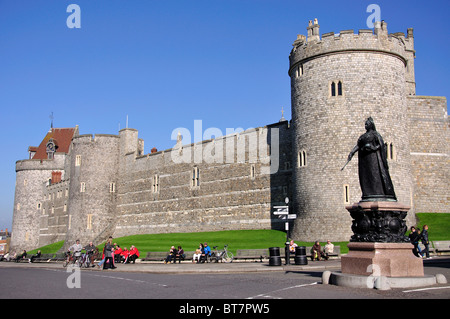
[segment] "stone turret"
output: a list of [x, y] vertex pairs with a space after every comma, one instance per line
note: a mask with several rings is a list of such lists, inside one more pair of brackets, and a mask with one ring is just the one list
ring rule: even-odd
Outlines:
[[[69, 207], [68, 211], [69, 219], [67, 233], [65, 241], [65, 246], [70, 246], [79, 238], [83, 244], [97, 238], [105, 229], [109, 229], [116, 217], [116, 189], [118, 181], [119, 153], [119, 144], [120, 138], [116, 135], [108, 135], [98, 134], [94, 136], [90, 135], [81, 135], [73, 139], [72, 144], [72, 153], [70, 165], [70, 176]], [[111, 234], [105, 234], [106, 237], [98, 240], [97, 244], [102, 241]]]
[[[295, 224], [293, 237], [298, 240], [312, 241], [318, 239], [325, 240], [344, 241], [349, 239], [351, 234], [351, 221], [345, 206], [360, 200], [361, 196], [357, 173], [357, 161], [348, 165], [345, 171], [340, 170], [356, 140], [364, 131], [364, 121], [371, 115], [374, 119], [378, 130], [389, 145], [391, 174], [399, 202], [412, 203], [412, 184], [406, 95], [414, 94], [414, 55], [412, 29], [409, 29], [407, 38], [402, 34], [388, 34], [387, 25], [384, 21], [377, 24], [374, 30], [361, 30], [356, 34], [351, 30], [341, 31], [338, 35], [333, 32], [324, 34], [320, 38], [318, 20], [313, 20], [307, 28], [308, 36], [298, 36], [290, 55], [290, 65], [293, 138], [293, 166], [294, 210], [299, 216]], [[413, 208], [408, 215], [414, 216]]]

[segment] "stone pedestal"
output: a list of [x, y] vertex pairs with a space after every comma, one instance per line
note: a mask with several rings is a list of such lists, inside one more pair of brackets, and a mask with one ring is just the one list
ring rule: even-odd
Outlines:
[[342, 273], [346, 274], [363, 275], [368, 276], [407, 277], [424, 277], [424, 272], [422, 259], [414, 256], [412, 252], [413, 245], [409, 243], [378, 243], [372, 242], [368, 243], [358, 242], [351, 242], [348, 244], [349, 252], [347, 255], [341, 257], [341, 269]]
[[362, 201], [346, 208], [353, 218], [352, 229], [354, 233], [348, 245], [349, 253], [341, 258], [341, 269], [343, 274], [348, 274], [370, 276], [403, 277], [424, 277], [424, 272], [422, 259], [415, 256], [412, 251], [413, 246], [405, 235], [407, 228], [404, 220], [410, 207], [400, 203], [392, 201]]
[[392, 201], [361, 201], [350, 206], [345, 206], [353, 219], [352, 226], [353, 235], [350, 240], [352, 242], [362, 242], [409, 243], [409, 238], [405, 236], [407, 229], [405, 218], [410, 207], [401, 203]]

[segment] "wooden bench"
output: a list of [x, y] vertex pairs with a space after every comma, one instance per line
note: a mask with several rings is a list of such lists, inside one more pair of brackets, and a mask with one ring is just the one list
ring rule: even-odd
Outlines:
[[[435, 253], [439, 255], [440, 255], [445, 252], [450, 252], [450, 241], [433, 241], [432, 244], [434, 248]], [[429, 246], [431, 247], [431, 242]]]
[[[54, 258], [56, 254], [42, 254], [40, 255], [42, 256], [33, 258], [33, 263], [38, 262], [50, 262]], [[31, 259], [32, 255], [31, 257], [30, 255], [30, 261]]]
[[[333, 257], [340, 258], [341, 254], [340, 251], [340, 247], [339, 245], [335, 245], [333, 251], [333, 253], [329, 253], [328, 256], [329, 257]], [[306, 256], [309, 258], [311, 256], [311, 252], [312, 246], [308, 246], [310, 247], [306, 247]], [[280, 248], [280, 256], [283, 258], [285, 258], [285, 251], [284, 247], [282, 248]], [[295, 253], [290, 253], [290, 258], [295, 258]], [[323, 252], [323, 247], [321, 247], [321, 248]]]
[[[164, 261], [168, 255], [168, 252], [147, 252], [146, 256], [143, 258], [140, 259], [143, 261]], [[184, 260], [192, 260], [194, 252], [192, 251], [187, 251], [186, 253], [185, 251], [185, 256]]]
[[259, 259], [261, 263], [264, 259], [269, 257], [268, 249], [238, 249], [235, 254], [233, 260], [237, 260], [241, 259], [245, 260], [250, 259]]
[[168, 252], [147, 252], [147, 253], [145, 257], [146, 258], [142, 258], [142, 261], [164, 261], [168, 254]]

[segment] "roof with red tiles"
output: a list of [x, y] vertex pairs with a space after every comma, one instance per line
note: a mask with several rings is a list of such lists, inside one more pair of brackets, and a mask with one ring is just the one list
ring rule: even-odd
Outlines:
[[36, 149], [36, 153], [34, 154], [33, 159], [47, 159], [48, 157], [46, 150], [46, 146], [49, 140], [52, 138], [55, 144], [56, 148], [56, 153], [68, 153], [70, 144], [72, 139], [74, 135], [78, 135], [78, 126], [73, 128], [52, 128], [46, 135], [40, 144]]

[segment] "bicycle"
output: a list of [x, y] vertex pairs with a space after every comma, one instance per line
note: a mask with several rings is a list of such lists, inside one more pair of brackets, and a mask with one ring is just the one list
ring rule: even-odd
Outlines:
[[82, 266], [81, 259], [82, 256], [74, 256], [75, 253], [66, 252], [66, 258], [63, 263], [63, 267], [65, 268], [70, 264], [72, 264], [78, 267], [80, 267]]
[[227, 249], [228, 245], [224, 245], [224, 250], [222, 251], [218, 251], [217, 246], [214, 246], [214, 252], [212, 252], [211, 256], [211, 260], [213, 260], [217, 263], [220, 259], [221, 262], [230, 263], [233, 261], [234, 257], [234, 255], [230, 252]]
[[85, 252], [80, 256], [79, 267], [82, 267], [89, 268], [91, 260], [91, 255], [92, 257], [93, 252]]

